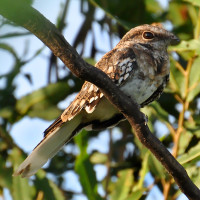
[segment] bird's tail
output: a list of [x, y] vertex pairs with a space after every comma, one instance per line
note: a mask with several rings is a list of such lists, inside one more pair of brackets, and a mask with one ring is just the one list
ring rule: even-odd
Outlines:
[[67, 142], [80, 130], [79, 126], [81, 121], [81, 119], [78, 114], [73, 120], [64, 123], [62, 126], [54, 127], [53, 131], [46, 134], [44, 138], [35, 148], [32, 152], [24, 161], [13, 174], [15, 176], [20, 175], [23, 177], [28, 177], [34, 175], [37, 171], [39, 169], [48, 161], [48, 159], [52, 158], [61, 148]]

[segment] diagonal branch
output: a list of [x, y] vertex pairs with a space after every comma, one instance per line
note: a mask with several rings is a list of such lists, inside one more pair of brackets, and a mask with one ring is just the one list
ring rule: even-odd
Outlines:
[[144, 114], [140, 112], [140, 109], [136, 102], [127, 97], [108, 77], [105, 73], [85, 62], [78, 54], [75, 49], [70, 46], [69, 44], [52, 23], [37, 11], [21, 0], [0, 0], [0, 14], [6, 18], [27, 29], [36, 36], [47, 46], [51, 49], [55, 56], [59, 57], [68, 68], [77, 76], [81, 79], [83, 79], [93, 83], [99, 87], [114, 106], [116, 106], [124, 115], [133, 127], [135, 134], [141, 142], [144, 145], [151, 151], [173, 177], [184, 194], [191, 200], [198, 200], [200, 196], [200, 191], [190, 179], [185, 170], [176, 160], [163, 145], [150, 131], [146, 123]]

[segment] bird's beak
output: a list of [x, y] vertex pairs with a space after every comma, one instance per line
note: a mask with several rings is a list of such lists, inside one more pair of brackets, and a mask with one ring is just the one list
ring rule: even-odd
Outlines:
[[170, 38], [170, 45], [176, 45], [180, 43], [180, 39], [178, 37], [173, 34], [172, 34]]

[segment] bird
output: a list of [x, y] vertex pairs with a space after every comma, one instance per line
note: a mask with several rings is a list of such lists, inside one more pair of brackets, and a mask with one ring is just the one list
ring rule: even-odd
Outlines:
[[[172, 33], [166, 30], [162, 26], [145, 24], [133, 28], [127, 32], [115, 47], [107, 53], [94, 65], [108, 75], [111, 80], [130, 98], [135, 100], [140, 107], [144, 107], [153, 101], [159, 98], [169, 80], [170, 66], [169, 56], [167, 51], [168, 45], [175, 45], [180, 42], [179, 38]], [[93, 84], [87, 81], [86, 80], [80, 91], [72, 102], [64, 111], [44, 132], [44, 138], [33, 150], [31, 154], [26, 158], [13, 174], [15, 176], [20, 175], [23, 177], [29, 177], [33, 175], [69, 141], [78, 133], [83, 129], [90, 130], [100, 130], [115, 126], [121, 121], [125, 119], [123, 115], [110, 103], [99, 88]]]

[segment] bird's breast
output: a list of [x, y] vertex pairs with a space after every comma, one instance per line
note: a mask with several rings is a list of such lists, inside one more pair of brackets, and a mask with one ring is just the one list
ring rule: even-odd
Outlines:
[[129, 79], [125, 84], [120, 87], [121, 90], [127, 95], [133, 99], [139, 104], [141, 104], [147, 100], [158, 88], [159, 86], [163, 84], [165, 78], [163, 77], [165, 76], [159, 76], [153, 75], [153, 73], [146, 72], [137, 70]]

